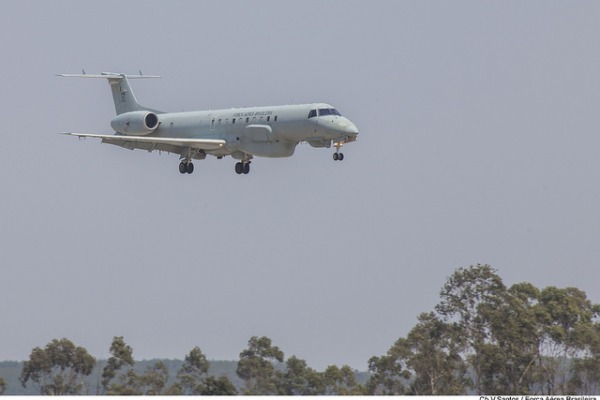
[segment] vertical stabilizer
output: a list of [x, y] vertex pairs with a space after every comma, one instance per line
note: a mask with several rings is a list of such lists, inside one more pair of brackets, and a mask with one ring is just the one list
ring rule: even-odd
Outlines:
[[136, 75], [130, 75], [108, 72], [104, 72], [98, 75], [96, 74], [86, 74], [84, 70], [82, 74], [61, 74], [58, 76], [68, 77], [91, 78], [102, 78], [107, 79], [110, 86], [117, 115], [133, 111], [143, 111], [145, 110], [160, 113], [160, 111], [154, 110], [143, 106], [139, 104], [131, 88], [128, 78], [132, 79], [155, 78], [160, 78], [159, 76], [149, 75]]
[[145, 110], [138, 102], [132, 90], [127, 77], [123, 74], [118, 78], [109, 78], [108, 83], [110, 84], [114, 103], [117, 116], [118, 115], [127, 112]]

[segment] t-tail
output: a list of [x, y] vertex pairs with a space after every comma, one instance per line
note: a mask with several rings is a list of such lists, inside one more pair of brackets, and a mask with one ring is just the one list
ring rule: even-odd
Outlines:
[[89, 78], [100, 78], [107, 79], [110, 85], [116, 112], [117, 115], [133, 111], [151, 111], [157, 113], [161, 112], [144, 106], [139, 104], [129, 83], [129, 79], [161, 78], [160, 76], [152, 75], [143, 75], [140, 70], [140, 75], [128, 75], [120, 73], [104, 72], [100, 74], [59, 74], [59, 76], [66, 77]]

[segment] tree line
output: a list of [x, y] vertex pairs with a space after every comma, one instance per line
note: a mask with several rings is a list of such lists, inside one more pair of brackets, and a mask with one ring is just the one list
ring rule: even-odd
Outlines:
[[[84, 349], [65, 339], [51, 341], [43, 348], [36, 347], [23, 365], [20, 380], [23, 386], [36, 384], [41, 394], [119, 394], [148, 395], [159, 394], [228, 395], [237, 394], [260, 395], [276, 394], [283, 395], [417, 394], [438, 395], [471, 394], [535, 394], [548, 395], [600, 393], [600, 305], [593, 304], [580, 289], [548, 287], [540, 290], [530, 283], [520, 283], [506, 287], [495, 269], [486, 264], [457, 269], [447, 280], [440, 292], [440, 300], [433, 310], [419, 314], [417, 323], [405, 337], [400, 337], [384, 355], [372, 357], [368, 362], [369, 378], [359, 383], [355, 371], [346, 365], [341, 367], [331, 365], [321, 372], [311, 369], [304, 360], [291, 356], [286, 360], [283, 352], [267, 337], [252, 337], [238, 358], [236, 375], [244, 383], [237, 388], [227, 376], [209, 376], [209, 362], [199, 347], [191, 349], [170, 384], [168, 370], [162, 361], [155, 362], [142, 373], [136, 371], [132, 348], [120, 337], [114, 337], [110, 347], [110, 357], [102, 370], [100, 382], [95, 389], [86, 387], [85, 380], [96, 366], [96, 360]], [[5, 390], [6, 383], [0, 378], [0, 394]]]

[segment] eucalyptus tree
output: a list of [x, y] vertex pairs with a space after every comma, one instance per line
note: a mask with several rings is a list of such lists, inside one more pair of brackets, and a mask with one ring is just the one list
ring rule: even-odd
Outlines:
[[323, 378], [323, 374], [316, 371], [308, 366], [305, 360], [300, 359], [295, 356], [291, 356], [285, 363], [285, 368], [280, 377], [278, 393], [281, 395], [320, 395], [325, 394], [325, 384]]
[[166, 387], [169, 376], [168, 370], [163, 361], [158, 360], [153, 364], [148, 366], [144, 374], [137, 377], [134, 388], [135, 387], [140, 395], [162, 395]]
[[540, 292], [541, 319], [544, 327], [540, 342], [539, 365], [543, 380], [543, 394], [569, 394], [568, 383], [570, 379], [569, 374], [572, 361], [581, 357], [593, 342], [594, 336], [594, 319], [598, 317], [600, 307], [589, 300], [584, 292], [576, 288], [570, 288], [561, 289], [554, 287], [547, 287]]
[[405, 393], [406, 389], [405, 385], [412, 374], [406, 368], [404, 360], [400, 358], [396, 350], [398, 341], [386, 354], [379, 357], [374, 356], [368, 361], [370, 376], [365, 389], [367, 394], [376, 395], [401, 395]]
[[[138, 394], [134, 388], [136, 384], [137, 375], [133, 369], [135, 362], [133, 358], [133, 350], [130, 346], [126, 344], [122, 335], [114, 337], [110, 347], [111, 356], [108, 360], [106, 365], [103, 370], [101, 383], [105, 392], [111, 394]], [[119, 373], [118, 382], [113, 382]], [[127, 370], [122, 369], [127, 366]]]
[[253, 336], [248, 343], [248, 348], [241, 352], [236, 373], [245, 383], [244, 394], [259, 395], [277, 394], [278, 390], [278, 386], [281, 379], [281, 372], [275, 369], [274, 363], [282, 363], [284, 359], [284, 353], [277, 346], [273, 346], [270, 338], [264, 336], [260, 337]]
[[186, 357], [176, 376], [176, 383], [164, 394], [179, 395], [233, 395], [237, 394], [237, 389], [226, 376], [216, 377], [208, 375], [210, 364], [200, 348], [195, 346]]
[[32, 350], [29, 360], [25, 362], [19, 379], [24, 388], [30, 380], [39, 386], [41, 395], [74, 395], [83, 393], [84, 385], [84, 379], [91, 374], [95, 365], [95, 358], [90, 355], [85, 348], [77, 346], [68, 339], [64, 338], [60, 340], [54, 339], [43, 348], [37, 347]]
[[190, 395], [199, 395], [201, 391], [201, 385], [204, 379], [207, 377], [210, 364], [199, 347], [194, 347], [186, 357], [177, 374], [177, 384], [180, 389], [181, 394]]
[[363, 388], [357, 384], [355, 371], [351, 369], [348, 365], [344, 365], [341, 367], [334, 365], [329, 365], [322, 374], [323, 378], [324, 389], [325, 389], [323, 394], [328, 395], [341, 395], [345, 396], [350, 395], [357, 395], [362, 394]]
[[590, 333], [588, 344], [582, 356], [573, 361], [571, 369], [571, 377], [569, 381], [569, 393], [590, 394], [600, 393], [600, 322], [595, 322]]
[[461, 332], [456, 337], [457, 343], [462, 349], [472, 367], [474, 378], [473, 385], [476, 393], [484, 393], [483, 377], [484, 371], [489, 355], [490, 328], [482, 315], [487, 310], [501, 307], [506, 288], [496, 270], [488, 265], [478, 265], [467, 268], [459, 268], [447, 280], [440, 293], [441, 300], [436, 307], [436, 311], [446, 322], [454, 324]]
[[478, 348], [481, 356], [479, 383], [484, 393], [507, 394], [529, 394], [539, 386], [537, 378], [538, 374], [536, 363], [539, 358], [540, 333], [543, 329], [540, 321], [539, 290], [528, 282], [514, 285], [505, 292], [501, 292], [497, 294], [501, 301], [495, 303], [493, 307], [483, 307], [479, 310], [481, 318], [489, 332], [486, 342]]

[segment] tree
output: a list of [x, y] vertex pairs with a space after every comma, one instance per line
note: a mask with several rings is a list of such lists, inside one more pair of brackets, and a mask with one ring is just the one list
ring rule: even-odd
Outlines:
[[[131, 347], [126, 344], [122, 336], [118, 336], [113, 338], [110, 348], [111, 357], [108, 359], [107, 364], [103, 370], [101, 383], [104, 390], [107, 394], [139, 394], [135, 389], [137, 377], [133, 369], [135, 362], [133, 358], [133, 351]], [[112, 382], [120, 371], [119, 383]], [[121, 371], [124, 366], [130, 367], [127, 371]]]
[[82, 394], [84, 378], [90, 375], [95, 365], [95, 359], [84, 348], [76, 346], [68, 339], [64, 338], [60, 340], [54, 339], [43, 349], [37, 347], [33, 349], [28, 361], [25, 362], [19, 379], [24, 387], [31, 380], [40, 386], [40, 395], [71, 395]]
[[206, 378], [209, 368], [209, 363], [199, 347], [195, 347], [186, 357], [177, 375], [177, 383], [181, 389], [181, 394], [190, 395], [200, 395], [202, 381]]
[[214, 395], [222, 396], [223, 395], [237, 395], [238, 393], [235, 387], [231, 382], [226, 376], [215, 377], [213, 376], [207, 376], [203, 381], [200, 388], [199, 395], [203, 396]]
[[480, 346], [479, 350], [483, 360], [480, 365], [480, 383], [484, 393], [507, 394], [521, 393], [528, 394], [536, 382], [536, 370], [535, 365], [538, 358], [539, 332], [540, 332], [538, 299], [539, 295], [539, 290], [529, 283], [520, 283], [512, 286], [508, 291], [496, 294], [501, 301], [491, 307], [482, 307], [479, 311], [480, 317], [490, 332], [485, 343]]
[[286, 367], [284, 372], [281, 376], [279, 391], [279, 394], [286, 395], [316, 395], [325, 394], [325, 386], [322, 375], [313, 369], [307, 366], [306, 361], [298, 358], [295, 356], [291, 356], [286, 362]]
[[168, 380], [168, 369], [162, 361], [157, 361], [152, 365], [147, 367], [145, 374], [140, 376], [135, 379], [135, 384], [134, 386], [141, 395], [162, 395]]
[[387, 352], [387, 354], [380, 357], [373, 357], [368, 361], [370, 376], [366, 388], [367, 393], [373, 395], [400, 395], [404, 394], [406, 389], [404, 383], [409, 379], [411, 374], [405, 367], [403, 361], [398, 358], [397, 352], [393, 351], [394, 347]]
[[179, 395], [233, 395], [237, 394], [237, 390], [227, 377], [223, 376], [217, 378], [212, 376], [208, 376], [209, 367], [209, 363], [199, 347], [195, 347], [185, 358], [184, 362], [178, 372], [176, 382], [169, 390], [166, 394]]
[[600, 393], [600, 322], [595, 322], [593, 326], [586, 350], [582, 357], [573, 360], [571, 372], [572, 374], [569, 383], [569, 393], [589, 394]]
[[259, 395], [277, 394], [277, 389], [281, 374], [280, 372], [275, 370], [274, 363], [277, 362], [281, 363], [284, 359], [284, 354], [277, 346], [273, 346], [271, 340], [267, 337], [259, 337], [253, 336], [248, 343], [248, 348], [240, 353], [240, 360], [236, 372], [239, 377], [245, 381], [245, 385], [244, 394]]
[[486, 343], [489, 338], [490, 332], [489, 327], [481, 314], [486, 310], [497, 308], [502, 304], [502, 294], [507, 290], [496, 270], [488, 265], [479, 265], [466, 268], [460, 268], [447, 280], [440, 293], [441, 301], [436, 307], [436, 311], [447, 321], [456, 323], [461, 332], [457, 337], [457, 343], [461, 346], [473, 369], [475, 391], [479, 394], [484, 392], [483, 383], [483, 368], [487, 359], [487, 347]]
[[323, 394], [328, 395], [355, 395], [362, 394], [362, 387], [359, 386], [356, 381], [355, 373], [348, 365], [344, 365], [340, 368], [335, 365], [332, 365], [327, 367], [323, 373], [323, 377], [325, 389]]
[[540, 340], [539, 367], [543, 380], [543, 391], [547, 394], [569, 394], [568, 384], [569, 380], [568, 373], [570, 369], [569, 365], [572, 359], [576, 359], [592, 343], [594, 335], [593, 319], [599, 315], [600, 307], [591, 303], [584, 292], [576, 288], [559, 289], [555, 287], [547, 287], [540, 292], [541, 317], [543, 324], [543, 332]]
[[0, 395], [3, 395], [6, 389], [6, 384], [3, 378], [1, 376], [0, 379]]
[[[464, 394], [470, 381], [466, 376], [467, 366], [460, 353], [461, 346], [460, 329], [454, 324], [448, 324], [441, 320], [433, 313], [424, 313], [419, 316], [419, 322], [409, 333], [406, 338], [399, 338], [385, 356], [371, 359], [370, 367], [375, 372], [367, 386], [371, 392], [375, 390], [383, 394], [451, 395]], [[401, 381], [410, 379], [410, 386], [406, 389]]]

